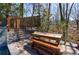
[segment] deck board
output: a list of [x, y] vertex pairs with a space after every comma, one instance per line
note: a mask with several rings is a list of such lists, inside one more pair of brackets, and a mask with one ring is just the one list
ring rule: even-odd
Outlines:
[[10, 52], [11, 55], [30, 55], [30, 53], [28, 51], [24, 50], [24, 49], [22, 44], [18, 42], [13, 42], [15, 43], [8, 44], [8, 48]]

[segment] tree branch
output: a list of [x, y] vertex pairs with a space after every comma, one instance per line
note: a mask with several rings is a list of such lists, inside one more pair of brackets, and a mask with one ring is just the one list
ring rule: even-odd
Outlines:
[[74, 4], [73, 2], [72, 4], [69, 11], [68, 18], [67, 18], [69, 22], [69, 17], [73, 6]]

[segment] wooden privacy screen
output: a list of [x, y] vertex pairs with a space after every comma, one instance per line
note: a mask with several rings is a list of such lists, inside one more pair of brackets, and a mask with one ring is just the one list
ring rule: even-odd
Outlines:
[[11, 18], [13, 18], [13, 22], [14, 20], [13, 24], [14, 22], [14, 30], [15, 32], [20, 29], [20, 24], [21, 26], [20, 19], [22, 18], [18, 17], [13, 17], [9, 16], [8, 19], [8, 33], [10, 31], [11, 25], [10, 20], [11, 22]]
[[39, 16], [28, 17], [20, 18], [22, 17], [13, 16], [15, 17], [9, 16], [8, 19], [8, 31], [10, 31], [10, 22], [12, 17], [14, 21], [14, 31], [16, 31], [21, 28], [32, 27], [36, 27], [40, 26], [40, 21]]
[[21, 27], [36, 27], [40, 26], [40, 21], [39, 16], [34, 16], [32, 17], [25, 17], [22, 19], [21, 20]]

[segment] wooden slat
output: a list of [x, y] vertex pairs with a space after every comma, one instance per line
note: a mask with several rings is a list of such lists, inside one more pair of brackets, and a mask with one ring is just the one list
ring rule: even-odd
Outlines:
[[41, 54], [48, 55], [50, 54], [45, 51], [36, 47], [34, 47], [35, 49], [39, 51], [39, 54], [41, 51]]
[[59, 45], [57, 46], [52, 45], [44, 42], [38, 40], [32, 39], [32, 41], [42, 45], [47, 46], [50, 48], [59, 49]]
[[59, 54], [60, 50], [59, 45], [58, 46], [56, 45], [50, 44], [46, 42], [40, 41], [41, 40], [32, 39], [33, 47], [35, 47], [39, 49], [43, 50], [50, 54]]
[[34, 48], [36, 45], [36, 47], [45, 51], [50, 54], [53, 54], [53, 50], [46, 47], [39, 44], [34, 44]]
[[60, 38], [62, 38], [62, 34], [58, 34], [46, 33], [39, 32], [35, 32], [31, 34], [41, 36], [45, 37], [54, 38], [62, 39]]
[[[52, 44], [57, 46], [58, 44], [59, 46], [58, 42], [59, 44], [59, 41], [54, 43], [50, 40], [50, 42], [48, 39], [44, 39], [35, 37], [32, 39], [35, 39], [41, 41]], [[48, 41], [47, 42], [47, 40], [48, 40]]]

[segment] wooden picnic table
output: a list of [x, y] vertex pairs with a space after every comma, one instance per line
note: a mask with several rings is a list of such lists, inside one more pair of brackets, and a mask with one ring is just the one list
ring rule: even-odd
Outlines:
[[[46, 33], [39, 32], [35, 32], [31, 34], [33, 35], [32, 42], [32, 47], [36, 49], [37, 50], [41, 51], [41, 53], [44, 52], [44, 54], [55, 54], [59, 54], [59, 49], [60, 51], [59, 44], [61, 37], [62, 39], [62, 34], [58, 34]], [[52, 45], [50, 41], [52, 40], [56, 40], [56, 43], [58, 44], [53, 44], [52, 42]], [[44, 37], [46, 39], [41, 40], [42, 38], [40, 37]], [[49, 42], [44, 40], [48, 39], [49, 41]], [[47, 53], [47, 52], [48, 52], [49, 53]]]
[[62, 34], [57, 34], [53, 33], [55, 34], [51, 33], [49, 33], [43, 32], [45, 33], [41, 32], [35, 32], [31, 34], [35, 36], [33, 37], [38, 37], [40, 40], [42, 36], [43, 37], [49, 39], [49, 43], [51, 40], [57, 40], [55, 41], [59, 44], [61, 37], [62, 39]]

